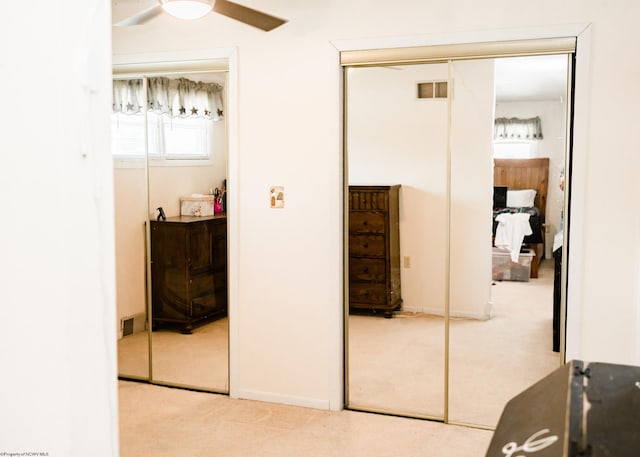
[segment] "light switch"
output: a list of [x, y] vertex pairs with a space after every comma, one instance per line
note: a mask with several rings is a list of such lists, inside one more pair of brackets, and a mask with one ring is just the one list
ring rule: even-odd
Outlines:
[[411, 267], [411, 260], [410, 256], [404, 256], [403, 260], [404, 262], [404, 268], [407, 269]]

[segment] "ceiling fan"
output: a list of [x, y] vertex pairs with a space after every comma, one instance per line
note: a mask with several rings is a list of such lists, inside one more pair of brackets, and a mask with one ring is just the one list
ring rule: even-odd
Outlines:
[[130, 26], [143, 24], [161, 14], [166, 12], [176, 17], [184, 19], [195, 19], [203, 16], [212, 11], [260, 29], [264, 31], [269, 31], [287, 22], [287, 21], [244, 6], [228, 0], [158, 0], [158, 3], [130, 17], [115, 23], [114, 26]]

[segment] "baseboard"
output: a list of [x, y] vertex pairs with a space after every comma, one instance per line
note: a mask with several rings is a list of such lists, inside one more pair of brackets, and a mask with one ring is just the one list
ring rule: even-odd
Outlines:
[[147, 331], [147, 324], [146, 313], [140, 313], [133, 316], [134, 318], [134, 333], [143, 332], [143, 331]]
[[324, 400], [312, 398], [292, 396], [270, 392], [252, 390], [248, 389], [238, 389], [237, 394], [237, 398], [251, 400], [280, 404], [324, 410], [330, 410], [330, 404], [329, 400]]
[[[461, 318], [481, 320], [488, 320], [492, 317], [490, 311], [485, 313], [465, 312], [458, 312], [454, 311], [450, 313], [450, 318]], [[409, 307], [403, 306], [403, 311], [417, 312], [439, 316], [444, 316], [444, 311], [440, 308], [419, 308]], [[488, 303], [487, 307], [488, 311], [492, 309], [492, 304]]]

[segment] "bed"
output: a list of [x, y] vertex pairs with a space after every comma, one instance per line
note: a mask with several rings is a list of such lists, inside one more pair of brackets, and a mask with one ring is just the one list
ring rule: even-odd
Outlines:
[[536, 190], [533, 207], [506, 208], [494, 208], [494, 236], [496, 226], [495, 219], [496, 215], [503, 211], [518, 212], [526, 212], [530, 214], [529, 222], [533, 233], [524, 238], [523, 246], [533, 250], [535, 254], [531, 266], [531, 278], [537, 278], [539, 265], [544, 256], [545, 228], [545, 217], [547, 198], [549, 174], [549, 158], [536, 158], [532, 159], [494, 159], [494, 186], [506, 186], [508, 190], [526, 190], [531, 189]]

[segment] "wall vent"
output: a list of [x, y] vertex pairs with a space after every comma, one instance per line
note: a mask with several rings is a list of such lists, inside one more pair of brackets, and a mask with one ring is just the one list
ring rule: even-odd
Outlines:
[[134, 319], [132, 316], [131, 318], [123, 319], [122, 322], [122, 333], [123, 337], [133, 334], [134, 330]]
[[447, 81], [432, 81], [430, 82], [423, 82], [417, 84], [417, 95], [418, 99], [447, 99]]

